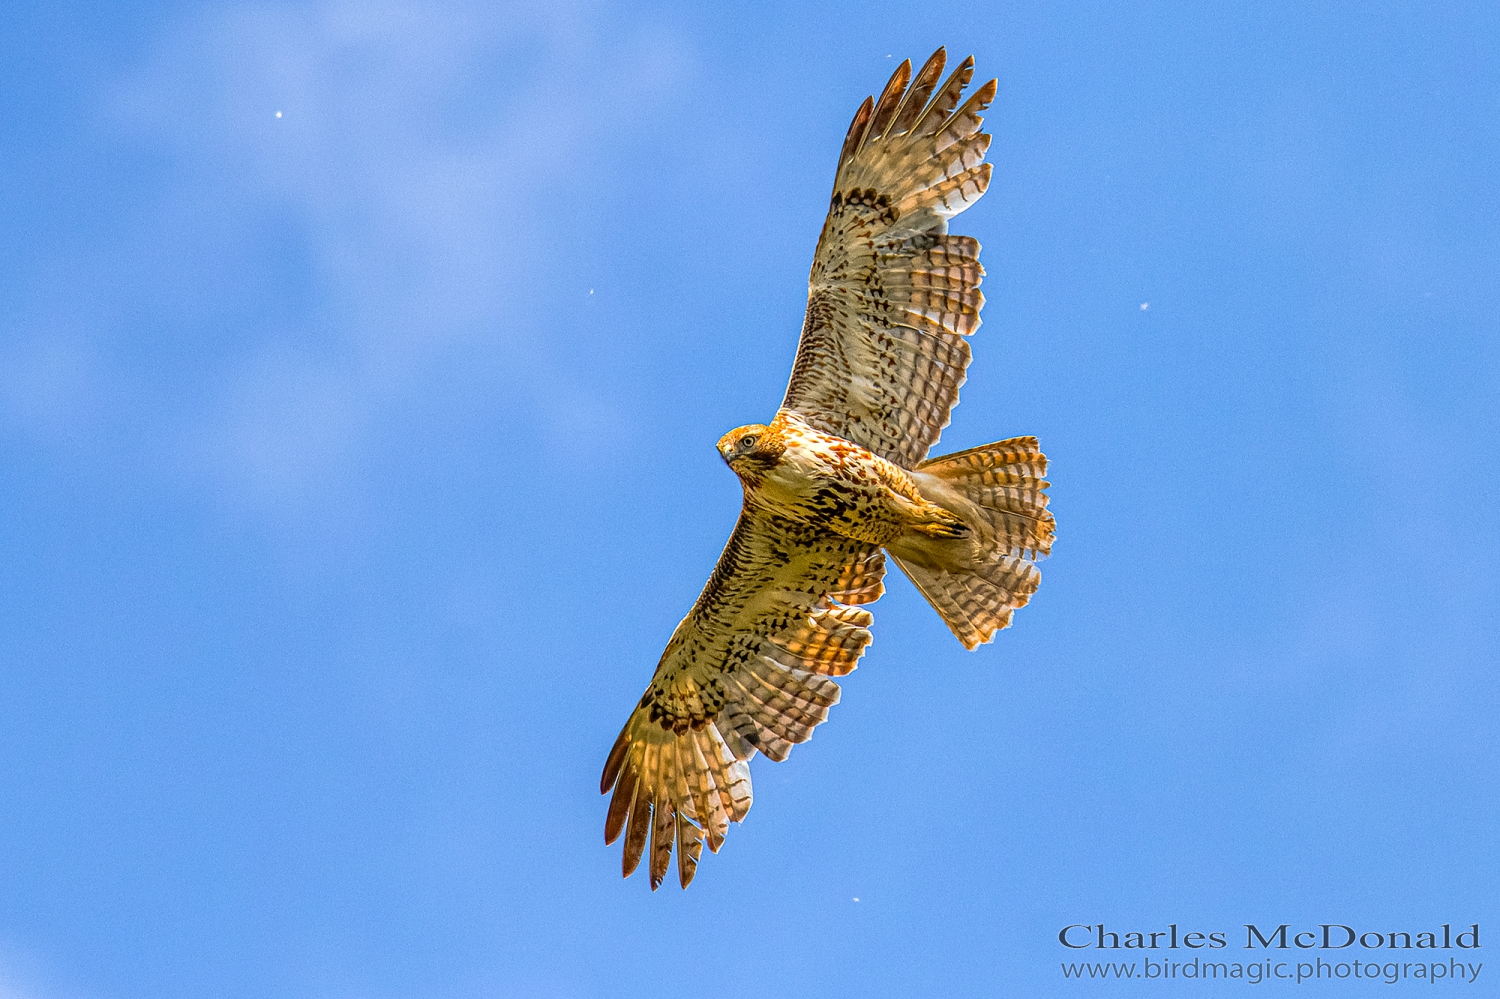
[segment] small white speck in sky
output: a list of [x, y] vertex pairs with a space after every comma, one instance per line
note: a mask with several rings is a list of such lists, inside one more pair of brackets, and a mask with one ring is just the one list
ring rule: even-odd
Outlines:
[[275, 112], [275, 117], [279, 119], [283, 116], [281, 110], [280, 112], [279, 110]]
[[858, 902], [861, 900], [857, 897], [853, 897], [851, 901]]
[[593, 295], [595, 294], [595, 290], [593, 289], [589, 289], [588, 294], [592, 296]]
[[1142, 312], [1149, 310], [1149, 302], [1142, 302], [1139, 307]]

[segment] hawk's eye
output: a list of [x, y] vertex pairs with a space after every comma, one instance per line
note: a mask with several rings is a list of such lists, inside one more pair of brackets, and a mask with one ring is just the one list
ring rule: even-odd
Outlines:
[[756, 435], [746, 435], [740, 439], [738, 445], [739, 449], [743, 451], [748, 450], [753, 447], [758, 439]]

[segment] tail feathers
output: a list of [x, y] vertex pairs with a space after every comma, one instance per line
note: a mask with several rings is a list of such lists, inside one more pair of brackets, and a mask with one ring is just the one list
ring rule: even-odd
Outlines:
[[992, 640], [996, 632], [1009, 626], [1015, 609], [1024, 606], [1039, 585], [1040, 573], [1034, 564], [1009, 556], [968, 569], [952, 570], [933, 569], [895, 557], [895, 561], [922, 593], [965, 647], [971, 650]]
[[1055, 519], [1048, 509], [1049, 497], [1045, 494], [1047, 461], [1035, 437], [1019, 437], [923, 461], [917, 467], [919, 488], [944, 495], [927, 497], [943, 506], [952, 501], [954, 493], [965, 502], [957, 512], [967, 519], [978, 516], [981, 532], [991, 536], [991, 546], [1022, 558], [1035, 560], [1049, 554], [1055, 531]]
[[1047, 460], [1034, 437], [1019, 437], [924, 461], [912, 473], [924, 498], [958, 515], [971, 529], [969, 539], [938, 542], [910, 534], [890, 545], [891, 554], [967, 649], [990, 641], [996, 632], [1010, 625], [1014, 610], [1026, 604], [1041, 582], [1035, 562], [1051, 552], [1056, 522], [1048, 507], [1046, 472]]

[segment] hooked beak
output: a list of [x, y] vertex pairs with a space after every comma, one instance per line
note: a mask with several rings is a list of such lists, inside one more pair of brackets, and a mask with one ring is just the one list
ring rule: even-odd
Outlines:
[[729, 435], [726, 435], [718, 441], [716, 446], [723, 460], [728, 464], [732, 464], [734, 453], [734, 449], [733, 445], [729, 439]]

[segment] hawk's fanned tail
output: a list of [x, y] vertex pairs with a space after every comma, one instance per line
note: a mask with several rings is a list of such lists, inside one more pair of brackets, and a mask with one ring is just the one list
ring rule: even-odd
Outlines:
[[1041, 580], [1035, 562], [1050, 552], [1056, 525], [1045, 494], [1047, 461], [1034, 437], [1019, 437], [924, 461], [912, 474], [924, 498], [960, 516], [970, 528], [969, 538], [946, 540], [909, 537], [891, 545], [892, 556], [967, 649], [992, 640], [995, 632], [1009, 626], [1014, 610], [1026, 605]]
[[1055, 534], [1055, 522], [1045, 490], [1048, 461], [1034, 436], [1013, 438], [926, 460], [915, 470], [944, 482], [970, 501], [986, 523], [985, 534], [994, 538], [995, 549], [1016, 557], [1035, 560], [1048, 554]]

